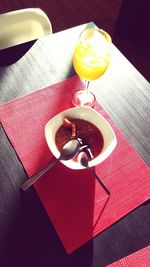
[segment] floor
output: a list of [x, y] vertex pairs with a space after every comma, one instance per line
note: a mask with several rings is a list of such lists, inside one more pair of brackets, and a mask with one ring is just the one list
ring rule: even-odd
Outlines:
[[[119, 21], [118, 21], [123, 2], [130, 2], [130, 0], [87, 0], [89, 1], [81, 0], [61, 0], [57, 1], [41, 0], [32, 0], [28, 1], [24, 0], [16, 0], [6, 1], [0, 0], [0, 13], [8, 12], [14, 10], [31, 7], [38, 7], [44, 10], [47, 14], [51, 21], [53, 28], [53, 32], [61, 31], [62, 30], [79, 25], [80, 24], [92, 21], [99, 27], [109, 32], [112, 36], [113, 42], [123, 53], [131, 62], [142, 74], [147, 80], [150, 80], [150, 52], [147, 41], [143, 45], [139, 45], [131, 40], [121, 34], [116, 30], [118, 26]], [[136, 8], [133, 7], [135, 11], [136, 13]], [[128, 21], [128, 14], [127, 19]], [[134, 2], [134, 0], [131, 1]]]

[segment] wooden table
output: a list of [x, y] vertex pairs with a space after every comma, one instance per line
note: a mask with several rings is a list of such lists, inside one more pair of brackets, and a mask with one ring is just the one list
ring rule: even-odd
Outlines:
[[[72, 266], [82, 266], [90, 267], [105, 266], [129, 254], [150, 244], [150, 201], [145, 203], [76, 251], [69, 256], [62, 246], [57, 235], [46, 214], [33, 188], [24, 194], [20, 190], [20, 179], [24, 180], [26, 177], [24, 170], [8, 140], [1, 125], [0, 130], [0, 240], [0, 258], [1, 266], [12, 267], [21, 267]], [[150, 118], [149, 105], [149, 84], [142, 76], [119, 51], [115, 46], [113, 46], [111, 63], [109, 68], [105, 75], [93, 83], [93, 91], [99, 101], [131, 143], [147, 164], [150, 164], [149, 152], [149, 130], [148, 119]], [[80, 32], [86, 27], [94, 25], [90, 23], [73, 28], [42, 38], [36, 42], [26, 54], [18, 61], [14, 64], [7, 67], [0, 68], [0, 99], [1, 103], [8, 101], [45, 87], [63, 80], [75, 74], [72, 65], [72, 55], [75, 44]]]

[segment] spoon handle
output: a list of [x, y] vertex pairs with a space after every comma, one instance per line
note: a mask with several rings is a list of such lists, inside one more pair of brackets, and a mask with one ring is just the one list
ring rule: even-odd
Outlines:
[[78, 159], [81, 165], [86, 168], [90, 170], [89, 171], [93, 174], [100, 184], [107, 194], [110, 196], [110, 192], [104, 184], [92, 169], [89, 165], [88, 161], [88, 157], [86, 153], [87, 152], [81, 151], [78, 156]]
[[21, 189], [24, 191], [25, 191], [36, 181], [46, 172], [56, 164], [56, 162], [60, 159], [56, 159], [56, 157], [54, 160], [49, 163], [46, 167], [41, 170], [36, 174], [32, 176], [28, 179], [21, 185]]
[[110, 192], [104, 184], [96, 174], [91, 168], [91, 167], [88, 166], [87, 168], [88, 168], [98, 181], [108, 195], [110, 195]]

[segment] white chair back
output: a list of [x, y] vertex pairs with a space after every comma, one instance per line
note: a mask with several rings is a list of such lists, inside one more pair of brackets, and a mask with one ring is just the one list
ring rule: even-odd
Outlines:
[[27, 9], [23, 9], [0, 14], [0, 50], [18, 45], [27, 42], [38, 39], [39, 38], [45, 35], [49, 35], [52, 34], [52, 26], [50, 21], [48, 17], [45, 13], [45, 12], [38, 8], [25, 8]]

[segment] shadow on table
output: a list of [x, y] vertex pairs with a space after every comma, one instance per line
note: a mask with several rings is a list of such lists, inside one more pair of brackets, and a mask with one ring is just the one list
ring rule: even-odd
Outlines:
[[[113, 35], [113, 42], [136, 68], [137, 68], [148, 81], [150, 80], [150, 69], [149, 65], [150, 57], [150, 51], [149, 46], [150, 38], [148, 33], [149, 31], [149, 1], [147, 0], [140, 1], [132, 0], [133, 1], [128, 0], [124, 0], [121, 8]], [[142, 14], [142, 19], [140, 18]]]
[[34, 41], [32, 41], [25, 43], [21, 44], [8, 48], [1, 50], [0, 51], [0, 67], [3, 67], [8, 66], [15, 63], [16, 62], [25, 55], [28, 51], [33, 45], [36, 41], [35, 39]]
[[6, 267], [13, 267], [11, 266], [20, 267], [39, 267], [45, 267], [50, 266], [54, 267], [61, 266], [69, 267], [78, 266], [82, 266], [91, 267], [92, 258], [93, 250], [92, 242], [88, 243], [78, 251], [69, 255], [65, 251], [49, 219], [46, 215], [40, 201], [36, 196], [36, 194], [33, 188], [30, 188], [22, 197], [23, 205], [20, 211], [20, 217], [10, 236], [9, 237], [5, 246], [5, 253], [3, 250], [3, 256], [1, 260], [1, 266]]

